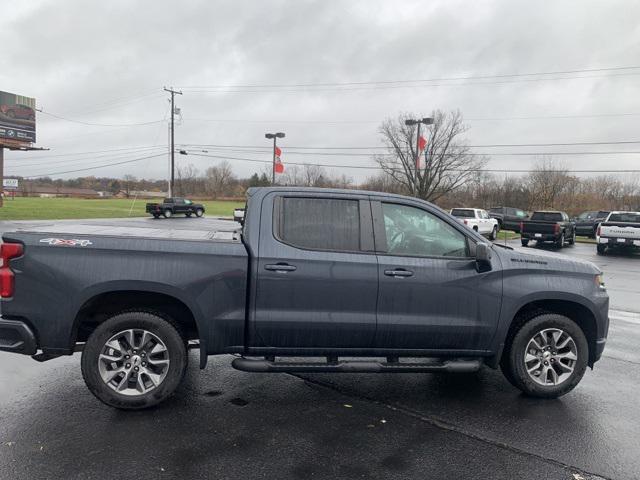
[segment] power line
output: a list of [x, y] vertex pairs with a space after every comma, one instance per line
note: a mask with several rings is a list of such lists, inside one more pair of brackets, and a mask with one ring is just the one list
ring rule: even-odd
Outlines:
[[70, 119], [59, 115], [44, 111], [45, 110], [39, 110], [39, 112], [54, 118], [74, 123], [91, 126], [112, 127], [127, 127], [142, 126], [156, 124], [163, 122], [165, 120], [157, 120], [146, 122], [139, 123], [119, 124], [111, 124], [93, 123], [80, 120]]
[[98, 162], [104, 161], [105, 158], [112, 159], [116, 159], [129, 157], [132, 155], [150, 153], [159, 150], [167, 151], [161, 147], [157, 147], [153, 149], [148, 149], [136, 150], [125, 152], [111, 153], [86, 157], [76, 158], [54, 161], [42, 161], [34, 163], [26, 163], [12, 164], [11, 167], [19, 169], [53, 165], [62, 165], [70, 167], [75, 166], [75, 164], [80, 163], [89, 162], [88, 165], [95, 164], [91, 160], [102, 159]]
[[[28, 157], [29, 160], [35, 159], [59, 157], [91, 154], [100, 153], [110, 152], [125, 151], [129, 151], [149, 149], [158, 148], [166, 148], [162, 145], [150, 145], [148, 146], [142, 146], [126, 147], [122, 148], [93, 151], [77, 152], [57, 154], [47, 155], [43, 155], [32, 157]], [[21, 159], [13, 158], [12, 161], [22, 161]]]
[[640, 66], [617, 66], [615, 67], [607, 67], [588, 69], [580, 69], [557, 71], [504, 74], [460, 76], [454, 77], [438, 77], [425, 79], [373, 81], [347, 82], [298, 83], [284, 84], [222, 84], [206, 86], [183, 86], [182, 89], [213, 89], [236, 88], [280, 88], [303, 87], [330, 87], [353, 86], [380, 85], [388, 85], [431, 82], [442, 81], [456, 81], [486, 79], [501, 78], [516, 78], [536, 76], [587, 73], [633, 70], [640, 69]]
[[[314, 166], [332, 168], [361, 169], [370, 170], [384, 170], [383, 167], [370, 165], [357, 165], [331, 164], [300, 162], [290, 162], [286, 161], [284, 165], [309, 166]], [[640, 169], [607, 170], [595, 169], [575, 170], [559, 169], [557, 170], [545, 170], [552, 172], [583, 173], [640, 173]], [[227, 160], [233, 160], [258, 163], [271, 163], [271, 161], [238, 157], [234, 157], [193, 153], [189, 153], [189, 155], [222, 159]], [[501, 173], [528, 173], [532, 171], [531, 169], [490, 169], [481, 168], [477, 169], [451, 170], [454, 171], [467, 171], [478, 172]]]
[[[41, 174], [22, 176], [22, 178], [31, 178], [52, 176], [70, 173], [93, 170], [107, 167], [136, 162], [165, 155], [167, 153], [163, 152], [163, 153], [142, 157], [125, 161], [107, 164], [105, 164], [98, 166], [79, 169], [63, 171]], [[15, 176], [20, 176], [18, 175], [12, 175]]]

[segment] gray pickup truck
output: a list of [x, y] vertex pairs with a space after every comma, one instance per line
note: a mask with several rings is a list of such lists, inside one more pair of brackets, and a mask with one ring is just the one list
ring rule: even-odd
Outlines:
[[531, 396], [554, 398], [571, 391], [602, 354], [608, 331], [608, 298], [600, 272], [593, 264], [558, 257], [533, 255], [492, 244], [437, 207], [414, 198], [364, 191], [273, 187], [249, 190], [243, 229], [229, 232], [185, 232], [153, 229], [153, 239], [132, 229], [109, 235], [104, 230], [58, 233], [30, 231], [2, 235], [0, 349], [30, 355], [41, 361], [82, 351], [81, 370], [89, 390], [101, 401], [117, 408], [138, 409], [157, 404], [173, 393], [184, 376], [190, 347], [199, 348], [201, 369], [206, 366], [208, 355], [236, 354], [232, 367], [249, 372], [474, 372], [484, 365], [502, 369], [509, 382]]

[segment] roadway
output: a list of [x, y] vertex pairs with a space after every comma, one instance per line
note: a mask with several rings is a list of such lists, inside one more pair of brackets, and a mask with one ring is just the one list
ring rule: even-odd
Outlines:
[[[39, 364], [26, 357], [0, 353], [0, 478], [24, 479], [39, 478], [183, 478], [254, 479], [362, 478], [569, 479], [593, 478], [640, 479], [640, 411], [640, 352], [640, 308], [640, 258], [622, 255], [598, 257], [594, 245], [579, 244], [560, 253], [594, 262], [604, 271], [612, 305], [610, 338], [603, 358], [574, 391], [559, 400], [544, 401], [527, 398], [509, 384], [499, 372], [486, 368], [474, 375], [381, 374], [298, 375], [241, 373], [230, 368], [231, 356], [212, 357], [203, 373], [197, 367], [197, 356], [193, 354], [185, 382], [170, 400], [150, 411], [121, 412], [102, 405], [86, 389], [80, 373], [79, 354]], [[156, 221], [146, 219], [106, 221], [94, 220], [100, 225], [157, 227]], [[204, 218], [197, 228], [230, 229], [234, 223]], [[173, 228], [190, 228], [201, 220], [173, 219], [169, 220]], [[0, 231], [16, 228], [16, 222], [5, 222]], [[547, 248], [535, 250], [549, 256], [560, 254]]]

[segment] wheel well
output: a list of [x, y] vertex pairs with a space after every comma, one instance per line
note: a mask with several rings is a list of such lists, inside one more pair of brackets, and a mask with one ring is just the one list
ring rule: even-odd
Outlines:
[[507, 351], [512, 338], [523, 324], [541, 314], [549, 313], [553, 313], [565, 316], [573, 320], [583, 331], [587, 340], [589, 348], [589, 366], [593, 366], [595, 360], [597, 329], [595, 318], [593, 314], [587, 307], [575, 302], [563, 300], [542, 300], [532, 302], [523, 306], [516, 314], [509, 329], [505, 343], [504, 355]]
[[104, 293], [96, 296], [87, 301], [80, 309], [75, 319], [75, 342], [84, 342], [99, 324], [117, 313], [128, 310], [142, 310], [157, 314], [172, 323], [187, 340], [199, 338], [197, 326], [195, 319], [191, 311], [184, 303], [172, 296], [165, 294], [152, 292], [127, 290]]

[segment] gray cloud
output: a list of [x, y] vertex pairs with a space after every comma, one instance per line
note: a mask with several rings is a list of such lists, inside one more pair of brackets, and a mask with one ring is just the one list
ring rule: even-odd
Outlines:
[[[0, 19], [0, 44], [5, 45], [0, 61], [0, 89], [37, 97], [38, 104], [47, 111], [91, 123], [126, 124], [161, 120], [168, 111], [163, 86], [377, 81], [579, 69], [636, 64], [640, 55], [639, 4], [627, 2], [538, 2], [280, 1], [86, 2], [77, 0], [62, 2], [45, 1], [2, 7], [8, 11]], [[427, 115], [432, 109], [460, 109], [470, 121], [469, 141], [474, 144], [556, 142], [635, 139], [635, 116], [535, 120], [483, 121], [477, 118], [618, 113], [640, 113], [637, 85], [640, 76], [606, 77], [584, 74], [593, 78], [474, 85], [364, 90], [233, 93], [201, 93], [189, 91], [177, 99], [185, 120], [176, 130], [177, 143], [265, 145], [264, 131], [285, 130], [282, 160], [363, 165], [373, 163], [364, 157], [287, 156], [287, 146], [378, 146], [377, 122], [405, 110]], [[101, 127], [76, 124], [39, 114], [39, 145], [52, 148], [50, 155], [167, 143], [166, 125], [161, 123], [132, 127]], [[7, 172], [26, 175], [80, 168], [84, 162], [47, 165], [42, 153], [8, 153]], [[160, 178], [166, 175], [166, 158], [159, 158], [87, 172], [96, 175], [124, 175]], [[573, 168], [630, 168], [637, 165], [637, 155], [567, 157], [564, 163]], [[489, 166], [497, 168], [528, 168], [532, 158], [495, 156]], [[232, 162], [239, 176], [262, 169], [259, 164]], [[203, 170], [218, 160], [192, 157], [179, 157]], [[362, 121], [348, 124], [294, 123], [290, 121]], [[344, 170], [359, 181], [367, 171]]]

